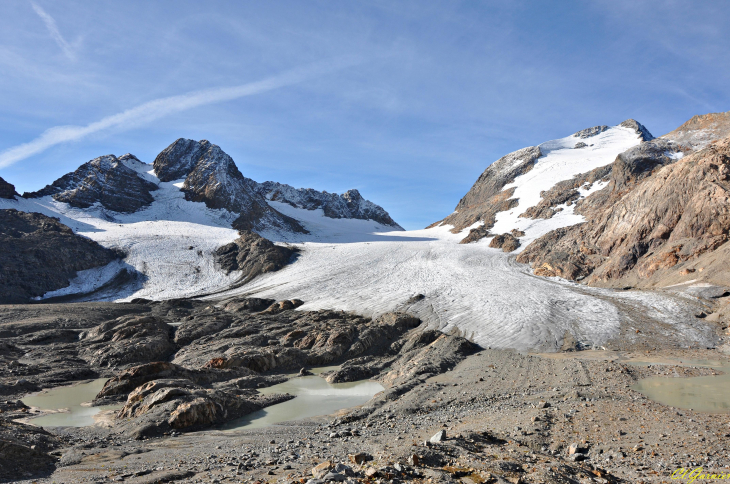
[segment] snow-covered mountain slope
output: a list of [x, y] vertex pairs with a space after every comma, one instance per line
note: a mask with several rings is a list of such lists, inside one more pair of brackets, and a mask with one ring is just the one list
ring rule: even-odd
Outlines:
[[[257, 192], [258, 183], [243, 176], [229, 156], [213, 143], [180, 139], [159, 154], [152, 166], [129, 154], [119, 157], [108, 155], [90, 161], [41, 190], [19, 198], [9, 183], [7, 189], [8, 197], [0, 199], [0, 209], [11, 208], [56, 217], [75, 232], [96, 241], [104, 247], [120, 249], [127, 254], [124, 263], [84, 271], [69, 287], [43, 296], [52, 297], [94, 290], [116, 278], [123, 271], [133, 271], [135, 284], [119, 292], [91, 296], [111, 300], [138, 297], [161, 299], [195, 296], [226, 288], [239, 281], [241, 274], [235, 271], [225, 275], [215, 264], [213, 254], [216, 249], [235, 240], [240, 229], [270, 233], [274, 238], [285, 239], [293, 233], [306, 233], [299, 221], [277, 210], [278, 202], [270, 202]], [[385, 226], [373, 220], [361, 220], [369, 209], [379, 219], [392, 220], [382, 208], [362, 198], [354, 190], [351, 204], [338, 221], [346, 226], [350, 217], [358, 217], [357, 222], [378, 230], [400, 228], [397, 224]], [[306, 210], [301, 214], [308, 219], [315, 212]]]
[[[634, 120], [628, 120], [614, 127], [599, 126], [583, 130], [564, 138], [543, 143], [537, 146], [525, 148], [509, 154], [489, 166], [482, 174], [468, 193], [461, 199], [454, 213], [434, 225], [453, 225], [457, 231], [478, 223], [485, 229], [482, 233], [501, 234], [514, 230], [524, 232], [523, 245], [555, 228], [579, 223], [582, 218], [573, 214], [571, 204], [560, 204], [551, 218], [529, 217], [529, 210], [540, 203], [544, 194], [558, 183], [612, 163], [620, 153], [652, 137], [646, 128]], [[578, 196], [585, 196], [600, 188], [601, 183], [583, 187]]]
[[341, 218], [371, 220], [398, 229], [402, 229], [389, 215], [383, 208], [363, 198], [357, 189], [349, 190], [341, 195], [324, 191], [320, 192], [313, 189], [297, 189], [289, 185], [269, 181], [257, 185], [256, 191], [270, 201], [282, 202], [297, 208], [312, 210], [322, 209], [324, 216], [331, 218]]

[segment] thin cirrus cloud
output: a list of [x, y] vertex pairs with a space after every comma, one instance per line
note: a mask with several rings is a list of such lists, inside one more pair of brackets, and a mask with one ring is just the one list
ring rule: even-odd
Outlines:
[[44, 10], [40, 6], [33, 2], [30, 4], [38, 16], [42, 19], [53, 39], [61, 49], [66, 57], [73, 61], [76, 61], [76, 56], [73, 50], [66, 40], [62, 36], [54, 19]]
[[281, 74], [258, 81], [236, 86], [215, 88], [190, 92], [180, 95], [156, 99], [114, 115], [109, 116], [85, 126], [57, 126], [49, 129], [32, 141], [9, 148], [0, 154], [0, 168], [6, 167], [62, 143], [78, 140], [95, 133], [114, 128], [124, 130], [145, 124], [169, 115], [201, 106], [245, 97], [300, 83], [313, 78], [322, 76], [360, 63], [356, 58], [339, 58], [333, 60], [323, 61], [287, 71]]

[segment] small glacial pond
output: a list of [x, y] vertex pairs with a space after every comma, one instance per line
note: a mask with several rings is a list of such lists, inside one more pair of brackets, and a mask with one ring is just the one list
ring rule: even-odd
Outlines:
[[69, 386], [58, 387], [27, 396], [21, 399], [26, 405], [39, 408], [42, 410], [54, 412], [31, 420], [30, 422], [34, 425], [45, 427], [57, 427], [64, 426], [81, 427], [94, 425], [96, 421], [93, 417], [102, 411], [121, 408], [122, 405], [116, 405], [92, 407], [89, 404], [102, 388], [108, 379], [98, 379], [93, 381]]
[[643, 379], [637, 382], [632, 388], [654, 401], [668, 406], [705, 412], [730, 412], [730, 362], [715, 360], [678, 360], [674, 362], [666, 361], [661, 362], [651, 361], [625, 361], [629, 364], [642, 366], [662, 364], [695, 367], [709, 367], [725, 373], [721, 375], [683, 378], [657, 376]]
[[[331, 384], [319, 376], [294, 377], [286, 382], [258, 390], [261, 394], [287, 393], [297, 396], [293, 399], [279, 404], [270, 406], [224, 425], [221, 429], [228, 430], [249, 429], [260, 428], [283, 422], [303, 419], [311, 417], [331, 414], [340, 410], [364, 404], [368, 401], [377, 393], [385, 389], [375, 381], [365, 380], [349, 383]], [[322, 372], [338, 368], [336, 367], [312, 369], [316, 376]]]

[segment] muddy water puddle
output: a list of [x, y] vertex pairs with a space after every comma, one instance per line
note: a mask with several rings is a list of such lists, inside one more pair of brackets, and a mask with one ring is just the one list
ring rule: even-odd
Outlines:
[[89, 382], [68, 386], [58, 387], [27, 396], [21, 399], [23, 403], [31, 407], [35, 407], [51, 413], [29, 420], [33, 425], [45, 427], [58, 427], [63, 426], [82, 427], [96, 424], [95, 417], [103, 411], [121, 408], [122, 405], [116, 405], [92, 407], [90, 403], [102, 388], [108, 379], [98, 379]]
[[672, 365], [690, 367], [706, 367], [715, 369], [723, 374], [715, 376], [684, 377], [659, 376], [642, 379], [635, 384], [631, 388], [641, 393], [652, 400], [668, 406], [705, 412], [713, 412], [730, 413], [730, 363], [726, 360], [650, 360], [628, 360], [624, 363], [638, 366], [659, 365]]
[[378, 383], [370, 380], [365, 380], [347, 383], [331, 384], [317, 375], [325, 371], [331, 370], [338, 367], [313, 368], [314, 376], [296, 377], [292, 378], [286, 382], [258, 390], [263, 394], [286, 393], [297, 396], [294, 399], [268, 407], [228, 423], [222, 429], [227, 430], [252, 429], [265, 427], [279, 423], [335, 413], [340, 410], [361, 405], [367, 402], [377, 393], [385, 389]]

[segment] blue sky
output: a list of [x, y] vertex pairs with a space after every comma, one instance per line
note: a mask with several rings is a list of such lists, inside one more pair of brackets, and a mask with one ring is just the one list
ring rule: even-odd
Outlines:
[[656, 136], [672, 130], [693, 115], [730, 110], [730, 7], [727, 2], [541, 1], [288, 2], [82, 1], [4, 1], [0, 32], [0, 175], [22, 192], [38, 189], [96, 156], [130, 152], [147, 162], [178, 137], [211, 140], [232, 156], [244, 175], [259, 181], [269, 180], [340, 193], [352, 187], [383, 207], [405, 228], [420, 228], [447, 215], [490, 162], [509, 152], [599, 124], [616, 124], [630, 117], [641, 121]]

